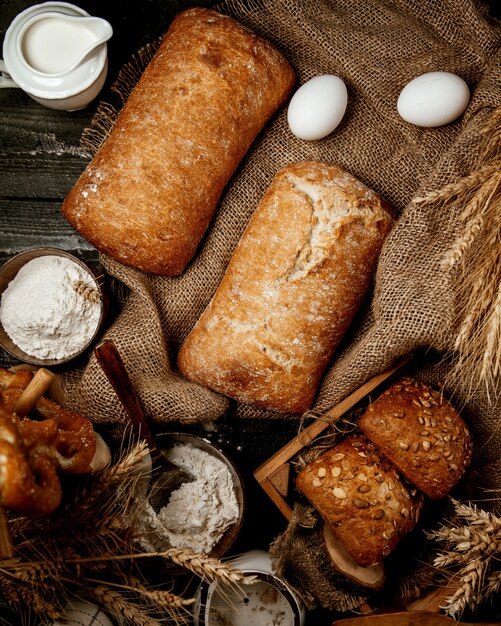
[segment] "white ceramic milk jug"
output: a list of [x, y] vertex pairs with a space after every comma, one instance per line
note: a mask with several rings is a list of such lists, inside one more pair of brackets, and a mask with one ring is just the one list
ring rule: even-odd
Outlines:
[[107, 72], [107, 42], [113, 34], [111, 25], [104, 19], [91, 16], [81, 8], [65, 2], [47, 2], [32, 6], [17, 15], [7, 30], [3, 45], [3, 58], [0, 62], [0, 87], [19, 87], [41, 104], [53, 109], [74, 110], [83, 108], [95, 98], [103, 86]]

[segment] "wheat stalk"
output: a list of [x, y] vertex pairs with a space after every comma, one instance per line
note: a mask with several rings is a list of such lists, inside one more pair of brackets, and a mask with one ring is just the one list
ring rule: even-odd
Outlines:
[[501, 569], [492, 573], [487, 577], [485, 585], [482, 596], [482, 601], [493, 595], [497, 594], [501, 588]]
[[442, 201], [448, 201], [452, 198], [469, 192], [477, 186], [484, 183], [490, 176], [498, 173], [501, 166], [501, 160], [496, 162], [483, 165], [468, 175], [455, 182], [446, 185], [439, 190], [432, 191], [423, 196], [418, 196], [413, 199], [413, 203], [425, 205], [432, 204]]
[[45, 615], [52, 619], [57, 619], [62, 615], [61, 607], [52, 601], [48, 596], [53, 596], [54, 590], [44, 584], [36, 585], [28, 585], [27, 584], [4, 579], [0, 581], [5, 598], [10, 605], [19, 605], [31, 609], [36, 613], [40, 615]]
[[130, 578], [130, 585], [133, 590], [155, 606], [165, 609], [169, 613], [170, 623], [181, 624], [190, 624], [192, 621], [192, 614], [190, 608], [195, 602], [195, 598], [185, 598], [167, 590], [162, 590], [156, 589], [152, 590], [145, 587], [142, 582], [136, 578]]
[[172, 548], [160, 554], [170, 559], [175, 563], [201, 577], [210, 581], [217, 581], [228, 584], [251, 584], [255, 582], [255, 576], [247, 576], [243, 574], [238, 570], [233, 569], [230, 565], [223, 563], [219, 560], [214, 558], [204, 556], [186, 548]]
[[147, 449], [143, 443], [132, 445], [113, 466], [106, 469], [99, 475], [83, 482], [54, 514], [43, 518], [31, 519], [15, 516], [9, 525], [16, 551], [15, 558], [0, 560], [0, 593], [13, 608], [21, 611], [26, 605], [46, 621], [63, 614], [66, 602], [76, 593], [92, 595], [125, 623], [143, 626], [155, 626], [166, 621], [160, 617], [168, 612], [171, 623], [182, 624], [189, 623], [189, 607], [193, 602], [192, 598], [183, 598], [165, 590], [149, 589], [134, 576], [141, 560], [160, 557], [175, 563], [204, 579], [217, 580], [222, 586], [251, 582], [253, 578], [244, 576], [229, 565], [192, 551], [175, 549], [160, 553], [138, 552], [135, 539], [138, 516], [149, 496], [142, 490], [132, 491]]
[[454, 582], [457, 589], [445, 602], [442, 607], [451, 617], [459, 617], [467, 607], [473, 609], [497, 592], [501, 585], [501, 572], [492, 570], [494, 564], [498, 563], [501, 557], [501, 518], [492, 513], [483, 510], [473, 505], [467, 505], [454, 501], [455, 521], [427, 534], [429, 539], [439, 541], [445, 544], [448, 549], [437, 555], [433, 563], [436, 568], [449, 571], [449, 576]]
[[480, 595], [479, 591], [483, 582], [488, 565], [484, 560], [477, 558], [472, 560], [464, 566], [459, 577], [454, 579], [459, 586], [457, 590], [444, 604], [441, 608], [445, 610], [451, 617], [459, 617], [464, 611], [469, 606], [473, 608], [477, 606]]
[[85, 503], [85, 507], [93, 507], [94, 503], [105, 491], [116, 488], [116, 486], [123, 486], [125, 480], [130, 482], [139, 479], [141, 466], [149, 453], [148, 445], [143, 441], [138, 441], [125, 451], [121, 458], [113, 465], [109, 466], [99, 473], [90, 484], [88, 490], [82, 492], [81, 496]]
[[54, 561], [26, 562], [21, 562], [8, 571], [1, 570], [7, 575], [20, 581], [27, 582], [36, 582], [48, 578], [56, 578], [63, 571], [64, 567], [60, 559], [56, 557]]
[[31, 588], [20, 588], [19, 593], [21, 601], [32, 607], [35, 612], [40, 615], [46, 615], [55, 620], [61, 616], [61, 609], [56, 604], [44, 597], [44, 596], [39, 590]]
[[125, 593], [131, 596], [139, 596], [150, 604], [150, 609], [142, 603], [143, 616], [150, 625], [159, 623], [152, 613], [168, 613], [169, 623], [180, 624], [190, 624], [192, 618], [189, 607], [195, 602], [194, 598], [183, 598], [169, 591], [147, 589], [141, 581], [135, 577], [128, 577], [123, 584], [107, 583], [93, 579], [87, 579], [87, 583], [96, 583], [93, 588], [97, 591], [95, 597], [102, 603], [109, 606], [115, 614], [119, 614], [136, 625], [134, 614], [137, 606], [133, 604], [125, 597]]
[[150, 616], [144, 611], [144, 607], [139, 607], [133, 604], [124, 597], [122, 593], [103, 585], [88, 588], [89, 592], [94, 598], [114, 615], [119, 615], [135, 626], [161, 626], [161, 621]]
[[496, 398], [500, 392], [499, 378], [501, 374], [501, 298], [500, 294], [501, 270], [501, 106], [491, 113], [478, 133], [480, 138], [477, 158], [469, 175], [424, 196], [416, 198], [414, 202], [419, 204], [447, 206], [447, 211], [458, 220], [459, 232], [449, 249], [445, 251], [441, 265], [442, 269], [449, 277], [456, 310], [454, 316], [454, 366], [449, 378], [468, 381], [469, 389], [464, 389], [466, 401], [479, 385], [483, 385], [489, 399]]
[[446, 254], [441, 263], [442, 270], [450, 270], [461, 260], [472, 246], [482, 229], [483, 223], [483, 218], [477, 215], [467, 223], [463, 232], [455, 241], [451, 249]]
[[184, 598], [169, 591], [154, 589], [156, 590], [147, 589], [140, 580], [134, 577], [129, 578], [130, 585], [136, 592], [153, 601], [160, 606], [164, 606], [180, 608], [190, 606], [194, 604], [195, 600], [194, 598]]

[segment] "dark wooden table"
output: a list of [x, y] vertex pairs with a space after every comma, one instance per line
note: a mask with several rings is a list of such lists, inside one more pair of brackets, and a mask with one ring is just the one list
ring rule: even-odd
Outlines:
[[[60, 208], [63, 199], [87, 164], [88, 158], [78, 145], [82, 131], [89, 123], [97, 107], [98, 99], [85, 109], [71, 113], [54, 111], [42, 106], [18, 89], [0, 89], [0, 264], [20, 251], [39, 246], [51, 246], [75, 253], [85, 260], [96, 264], [98, 252], [74, 231], [62, 216]], [[245, 420], [245, 424], [222, 420], [213, 432], [202, 433], [227, 450], [240, 468], [246, 483], [249, 513], [234, 552], [255, 548], [267, 549], [271, 541], [286, 528], [285, 520], [254, 480], [251, 472], [297, 434], [297, 423], [281, 420]], [[91, 14], [104, 17], [113, 24], [114, 35], [109, 44], [109, 69], [107, 82], [102, 93], [106, 92], [121, 66], [143, 45], [163, 34], [176, 13], [189, 5], [214, 5], [211, 1], [162, 0], [107, 2], [96, 0], [81, 0], [76, 3]], [[13, 18], [22, 10], [35, 3], [28, 0], [2, 0], [0, 7], [0, 42]], [[328, 625], [338, 616], [327, 611], [314, 611], [308, 617], [308, 623], [318, 626]], [[0, 366], [9, 367], [17, 362], [0, 349]]]
[[[79, 146], [82, 130], [87, 127], [96, 109], [99, 98], [85, 109], [70, 113], [51, 110], [42, 106], [18, 89], [0, 88], [0, 265], [15, 254], [33, 247], [49, 246], [69, 251], [94, 265], [98, 260], [98, 252], [70, 226], [60, 212], [61, 203], [89, 161]], [[247, 420], [245, 425], [220, 422], [212, 433], [193, 428], [230, 453], [242, 473], [246, 487], [248, 510], [256, 514], [248, 516], [233, 551], [237, 553], [256, 548], [267, 549], [270, 543], [286, 526], [285, 520], [261, 489], [252, 475], [253, 470], [297, 434], [297, 423]], [[141, 47], [164, 33], [175, 14], [189, 5], [210, 6], [213, 2], [190, 2], [171, 0], [156, 0], [114, 3], [95, 0], [84, 0], [75, 3], [90, 13], [107, 19], [113, 25], [114, 35], [108, 45], [109, 61], [108, 79], [100, 95], [104, 95], [123, 64]], [[2, 0], [0, 7], [0, 42], [12, 20], [20, 11], [36, 3], [25, 0]], [[332, 614], [321, 611], [315, 613], [315, 623], [319, 626], [332, 623]], [[0, 348], [0, 366], [7, 367], [19, 363]]]

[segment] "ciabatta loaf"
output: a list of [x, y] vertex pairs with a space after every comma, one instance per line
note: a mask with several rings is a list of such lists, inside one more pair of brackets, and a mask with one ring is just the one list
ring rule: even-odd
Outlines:
[[382, 244], [393, 223], [388, 207], [376, 193], [339, 167], [319, 162], [301, 162], [288, 165], [278, 172], [251, 219], [233, 255], [226, 272], [213, 298], [181, 348], [178, 358], [179, 369], [187, 377], [242, 402], [281, 412], [302, 412], [311, 406], [325, 368], [370, 287]]
[[195, 8], [183, 12], [176, 17], [157, 51], [128, 100], [109, 136], [65, 200], [62, 209], [69, 222], [94, 246], [123, 263], [148, 272], [166, 275], [180, 275], [192, 258], [213, 215], [223, 190], [247, 150], [267, 121], [288, 96], [294, 81], [293, 70], [283, 56], [270, 44], [230, 18], [212, 10]]

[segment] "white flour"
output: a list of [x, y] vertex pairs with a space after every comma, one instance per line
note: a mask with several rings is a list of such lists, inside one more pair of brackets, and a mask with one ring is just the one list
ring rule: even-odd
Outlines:
[[0, 307], [0, 319], [5, 331], [15, 344], [31, 356], [47, 359], [60, 359], [65, 358], [79, 351], [92, 337], [99, 322], [101, 308], [99, 303], [91, 302], [75, 290], [74, 285], [76, 281], [82, 281], [95, 288], [96, 284], [92, 276], [72, 260], [65, 257], [51, 255], [33, 259], [26, 264], [9, 284], [2, 296]]
[[167, 456], [176, 465], [187, 470], [195, 477], [194, 481], [184, 484], [172, 493], [168, 503], [157, 514], [148, 503], [141, 524], [141, 543], [147, 551], [161, 551], [171, 547], [190, 548], [200, 553], [208, 554], [221, 538], [228, 527], [238, 519], [239, 509], [232, 478], [228, 468], [221, 460], [202, 450], [188, 445], [178, 445], [169, 450]]

